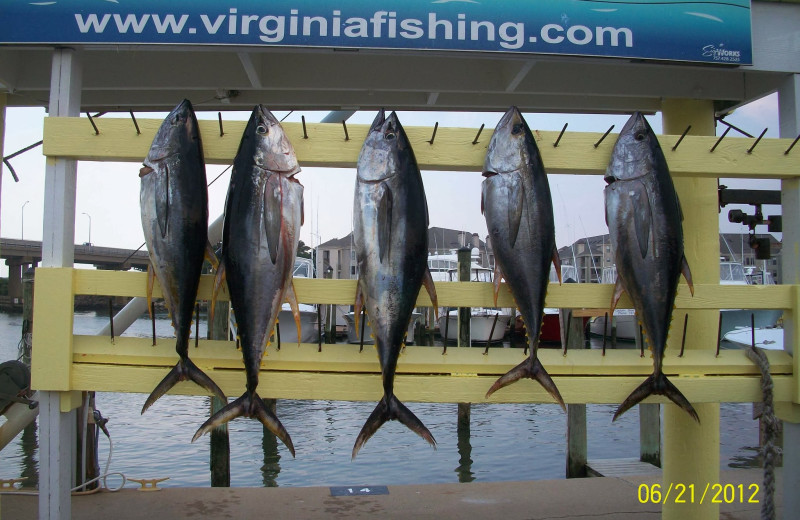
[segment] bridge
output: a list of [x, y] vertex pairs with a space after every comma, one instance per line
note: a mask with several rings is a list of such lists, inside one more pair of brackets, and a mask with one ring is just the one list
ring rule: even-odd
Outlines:
[[[22, 295], [22, 272], [30, 266], [36, 266], [42, 259], [42, 245], [40, 241], [23, 240], [6, 238], [0, 238], [0, 258], [4, 259], [9, 268], [8, 296], [11, 304], [21, 303]], [[149, 256], [145, 249], [135, 250], [96, 246], [89, 243], [74, 246], [74, 264], [93, 264], [97, 269], [110, 270], [146, 270], [149, 263]]]

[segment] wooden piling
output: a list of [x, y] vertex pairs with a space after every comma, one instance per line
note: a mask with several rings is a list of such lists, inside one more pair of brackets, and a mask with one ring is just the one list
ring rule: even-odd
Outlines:
[[[587, 476], [586, 464], [588, 455], [587, 442], [586, 404], [567, 404], [567, 436], [566, 459], [566, 478], [582, 478]], [[566, 351], [584, 348], [583, 341], [583, 318], [574, 316], [571, 309], [559, 309], [559, 319], [562, 344], [566, 343]]]
[[[212, 429], [210, 436], [210, 461], [211, 487], [230, 487], [230, 453], [229, 436], [227, 423]], [[208, 339], [223, 340], [229, 340], [229, 302], [217, 301], [213, 321], [208, 328]], [[212, 394], [210, 407], [212, 415], [221, 409], [228, 403]]]
[[[471, 347], [470, 329], [471, 308], [467, 307], [459, 307], [458, 314], [458, 347]], [[470, 281], [471, 251], [468, 247], [463, 247], [458, 250], [458, 279], [461, 283]]]
[[640, 439], [640, 461], [645, 462], [661, 467], [661, 427], [660, 418], [661, 408], [659, 403], [643, 403], [638, 405], [639, 413]]

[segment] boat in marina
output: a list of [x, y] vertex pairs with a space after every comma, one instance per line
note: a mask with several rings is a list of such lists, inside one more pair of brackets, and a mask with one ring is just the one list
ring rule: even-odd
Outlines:
[[[540, 335], [540, 341], [550, 343], [560, 343], [562, 339], [561, 336], [561, 325], [559, 317], [559, 308], [548, 307], [543, 310], [545, 314]], [[576, 267], [572, 265], [561, 265], [561, 283], [581, 283], [579, 273]], [[550, 284], [558, 284], [558, 277], [555, 270], [555, 266], [551, 266], [549, 278]]]
[[[320, 316], [317, 305], [303, 304], [298, 304], [300, 314], [301, 336], [300, 343], [314, 343], [318, 342], [320, 335]], [[298, 343], [297, 330], [289, 303], [283, 303], [278, 316], [278, 322], [280, 326], [281, 343]], [[314, 278], [314, 274], [313, 263], [309, 258], [297, 257], [294, 264], [293, 278]]]
[[[361, 331], [356, 329], [354, 312], [350, 312], [343, 315], [347, 326], [347, 337], [348, 343], [356, 344], [361, 343]], [[409, 345], [414, 343], [416, 325], [422, 317], [422, 313], [412, 312], [411, 318], [408, 327], [405, 344]], [[364, 339], [363, 344], [374, 344], [375, 340], [368, 319], [363, 324], [363, 335]], [[360, 320], [358, 326], [360, 329], [362, 325]]]
[[754, 343], [756, 347], [768, 350], [784, 350], [784, 329], [781, 327], [757, 327], [755, 330], [755, 341], [753, 341], [753, 329], [750, 327], [738, 327], [722, 336], [724, 340], [743, 348], [751, 347]]
[[[612, 329], [615, 327], [616, 339], [626, 341], [635, 341], [638, 324], [634, 309], [615, 308], [613, 315], [613, 320], [609, 320], [608, 325], [605, 315], [592, 318], [588, 325], [590, 334], [596, 336], [612, 337]], [[617, 276], [616, 266], [603, 268], [601, 275], [601, 283], [606, 284], [615, 284]]]
[[[751, 316], [757, 329], [774, 327], [782, 315], [782, 310], [774, 309], [720, 309], [720, 338], [740, 327], [751, 327]], [[757, 281], [767, 285], [774, 285], [774, 281], [768, 271], [758, 271], [754, 267], [746, 269], [740, 262], [720, 261], [720, 285], [754, 285]]]

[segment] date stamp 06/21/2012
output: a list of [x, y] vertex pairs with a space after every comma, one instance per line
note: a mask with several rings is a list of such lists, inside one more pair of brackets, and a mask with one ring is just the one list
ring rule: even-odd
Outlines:
[[706, 483], [704, 487], [700, 485], [679, 483], [661, 484], [643, 484], [638, 485], [638, 501], [643, 504], [649, 503], [656, 504], [665, 504], [669, 503], [682, 504], [699, 504], [708, 503], [721, 504], [748, 503], [752, 504], [759, 503], [758, 494], [760, 489], [759, 484], [754, 483], [746, 484], [736, 484]]

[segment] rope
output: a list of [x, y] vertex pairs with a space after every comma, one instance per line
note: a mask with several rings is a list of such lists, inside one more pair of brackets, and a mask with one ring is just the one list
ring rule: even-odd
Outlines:
[[773, 383], [770, 373], [769, 362], [763, 349], [752, 347], [746, 350], [747, 357], [758, 366], [761, 372], [761, 386], [763, 401], [763, 408], [760, 418], [764, 427], [764, 441], [761, 451], [764, 469], [763, 488], [764, 492], [761, 510], [761, 520], [774, 520], [776, 516], [774, 505], [775, 481], [774, 471], [776, 462], [781, 450], [774, 444], [781, 422], [774, 416], [773, 399]]

